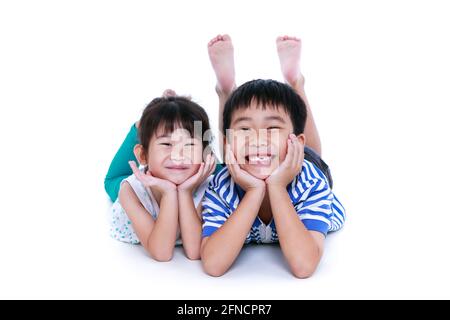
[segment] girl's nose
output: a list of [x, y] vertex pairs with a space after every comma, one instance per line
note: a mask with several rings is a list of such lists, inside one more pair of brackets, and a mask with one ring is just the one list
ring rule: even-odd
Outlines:
[[173, 148], [171, 153], [170, 156], [172, 161], [182, 161], [184, 159], [183, 148], [181, 148], [175, 147], [177, 148]]

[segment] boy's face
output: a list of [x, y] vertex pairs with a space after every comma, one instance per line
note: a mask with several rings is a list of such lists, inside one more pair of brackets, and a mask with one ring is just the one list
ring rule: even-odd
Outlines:
[[159, 129], [151, 139], [146, 157], [148, 165], [153, 176], [170, 181], [178, 186], [197, 172], [202, 161], [203, 145], [200, 139], [192, 138], [187, 130], [179, 128], [171, 133], [165, 134]]
[[231, 131], [227, 132], [227, 140], [241, 168], [249, 173], [259, 179], [266, 179], [280, 164], [285, 159], [287, 151], [287, 140], [290, 133], [293, 133], [294, 129], [290, 117], [283, 108], [276, 108], [272, 106], [268, 106], [264, 109], [253, 101], [249, 108], [237, 109], [232, 115], [230, 126]]

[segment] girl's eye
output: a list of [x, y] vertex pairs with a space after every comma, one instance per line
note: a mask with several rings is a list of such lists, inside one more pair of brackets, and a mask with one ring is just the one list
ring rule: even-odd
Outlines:
[[189, 143], [184, 146], [195, 146], [195, 143]]
[[250, 128], [244, 127], [240, 128], [239, 129], [239, 130], [246, 131], [250, 130]]
[[279, 127], [272, 126], [274, 127], [269, 127], [268, 130], [273, 130], [282, 129]]
[[160, 145], [168, 146], [172, 146], [171, 145], [170, 143], [160, 143]]

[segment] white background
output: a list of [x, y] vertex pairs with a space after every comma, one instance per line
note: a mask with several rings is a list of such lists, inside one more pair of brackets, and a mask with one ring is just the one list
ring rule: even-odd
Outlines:
[[[450, 21], [447, 1], [57, 1], [6, 1], [0, 1], [0, 135], [2, 151], [0, 159], [0, 298], [237, 298], [269, 299], [340, 298], [450, 298], [449, 215], [449, 147]], [[281, 80], [274, 42], [277, 35], [297, 35], [303, 39], [302, 68], [307, 80], [306, 90], [323, 140], [324, 158], [331, 166], [335, 182], [335, 191], [347, 209], [348, 221], [343, 230], [328, 237], [325, 255], [315, 275], [307, 280], [297, 280], [290, 274], [276, 246], [247, 247], [229, 273], [220, 278], [211, 278], [203, 273], [199, 262], [188, 261], [179, 249], [170, 263], [156, 263], [146, 256], [142, 248], [119, 243], [109, 238], [106, 217], [109, 204], [103, 188], [103, 179], [110, 161], [132, 123], [138, 119], [144, 106], [167, 87], [189, 95], [207, 109], [216, 128], [217, 102], [214, 90], [215, 79], [207, 56], [206, 43], [218, 33], [229, 33], [234, 41], [238, 84], [254, 78], [273, 78]]]

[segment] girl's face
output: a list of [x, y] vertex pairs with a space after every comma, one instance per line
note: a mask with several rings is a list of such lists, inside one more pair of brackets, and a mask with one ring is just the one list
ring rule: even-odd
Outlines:
[[178, 128], [171, 133], [165, 133], [161, 130], [158, 130], [151, 140], [149, 146], [147, 156], [147, 163], [153, 176], [170, 181], [175, 184], [179, 185], [198, 172], [200, 165], [203, 160], [203, 145], [200, 139], [191, 137], [190, 133], [186, 129]]

